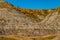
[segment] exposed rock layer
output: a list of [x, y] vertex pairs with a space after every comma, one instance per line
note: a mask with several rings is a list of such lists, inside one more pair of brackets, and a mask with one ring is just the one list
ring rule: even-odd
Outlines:
[[[25, 9], [19, 9], [15, 7], [10, 4], [4, 2], [0, 3], [0, 35], [12, 35], [13, 34], [13, 35], [19, 35], [19, 36], [37, 36], [40, 35], [41, 36], [41, 35], [48, 35], [48, 34], [57, 34], [57, 33], [60, 33], [60, 12], [59, 12], [59, 9], [55, 9], [55, 10], [38, 10], [36, 11], [36, 10], [27, 10], [27, 11]], [[31, 12], [30, 14], [29, 12]], [[3, 4], [3, 5], [2, 5]], [[23, 11], [22, 10], [23, 10]], [[33, 12], [32, 12], [33, 11]], [[35, 12], [35, 13], [34, 12]], [[39, 12], [39, 13], [38, 13]]]

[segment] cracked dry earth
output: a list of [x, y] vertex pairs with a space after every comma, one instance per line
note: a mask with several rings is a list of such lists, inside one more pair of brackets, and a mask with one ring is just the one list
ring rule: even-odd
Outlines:
[[[0, 38], [1, 40], [15, 40], [14, 38], [16, 38], [16, 40], [60, 40], [60, 36], [59, 35], [60, 35], [60, 13], [58, 9], [57, 10], [48, 10], [49, 11], [49, 14], [47, 16], [44, 17], [44, 16], [42, 17], [42, 15], [35, 15], [40, 19], [42, 18], [42, 21], [37, 22], [36, 20], [33, 20], [33, 17], [31, 17], [31, 14], [30, 17], [25, 15], [26, 14], [20, 11], [14, 9], [10, 4], [8, 4], [9, 6], [6, 6], [7, 4], [6, 2], [5, 5], [1, 5], [1, 3], [0, 3], [0, 34], [1, 35]], [[44, 14], [44, 11], [42, 10], [42, 12], [41, 13]], [[13, 39], [9, 39], [11, 36]], [[52, 13], [51, 11], [53, 11]], [[14, 36], [12, 36], [13, 34]], [[47, 35], [49, 35], [48, 37]], [[22, 36], [24, 36], [22, 37]], [[31, 18], [30, 17], [31, 17]], [[16, 35], [16, 36], [15, 35]], [[37, 36], [37, 37], [36, 37]], [[7, 39], [6, 39], [7, 38]]]

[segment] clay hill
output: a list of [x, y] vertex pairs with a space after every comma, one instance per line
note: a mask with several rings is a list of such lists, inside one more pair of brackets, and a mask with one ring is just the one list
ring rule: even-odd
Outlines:
[[[59, 34], [60, 32], [60, 7], [56, 8], [57, 9], [43, 10], [34, 10], [28, 9], [18, 8], [14, 6], [13, 5], [6, 2], [0, 2], [0, 35], [11, 35], [24, 36], [44, 36], [48, 35]], [[35, 39], [38, 40], [40, 39]], [[34, 38], [33, 40], [35, 40]], [[43, 40], [44, 40], [44, 39], [43, 38]]]

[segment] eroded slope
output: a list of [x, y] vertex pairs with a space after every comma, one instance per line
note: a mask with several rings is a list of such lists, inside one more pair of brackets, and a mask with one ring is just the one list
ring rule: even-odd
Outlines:
[[[39, 36], [44, 35], [55, 34], [60, 33], [59, 28], [60, 30], [60, 8], [52, 10], [29, 10], [25, 9], [17, 8], [13, 6], [12, 5], [5, 2], [1, 2], [3, 3], [0, 3], [0, 34], [3, 35], [12, 35], [25, 36]], [[3, 5], [2, 6], [2, 4], [3, 4]]]

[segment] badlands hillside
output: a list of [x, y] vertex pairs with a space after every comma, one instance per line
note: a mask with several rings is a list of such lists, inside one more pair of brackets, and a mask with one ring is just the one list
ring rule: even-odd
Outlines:
[[[51, 37], [53, 36], [54, 38], [55, 36], [53, 36], [53, 35], [59, 34], [60, 35], [60, 7], [57, 8], [57, 9], [50, 9], [50, 10], [30, 10], [30, 9], [16, 8], [16, 7], [14, 7], [13, 5], [6, 2], [0, 2], [0, 34], [2, 36], [2, 35], [30, 36], [31, 37], [31, 36], [46, 36], [46, 35], [52, 35]], [[34, 39], [34, 37], [33, 37], [33, 39], [30, 39], [27, 37], [27, 40], [45, 40], [45, 39], [38, 39], [42, 37], [39, 37], [37, 39]], [[60, 39], [57, 39], [57, 38], [59, 38], [60, 36], [58, 36], [56, 37], [56, 40], [60, 40]], [[26, 38], [24, 39], [21, 37], [22, 38], [22, 40], [25, 40]], [[49, 40], [52, 40], [51, 39], [47, 37]], [[3, 37], [2, 37], [2, 40], [4, 40]], [[55, 40], [55, 38], [53, 40]], [[10, 37], [10, 36], [9, 36]], [[13, 37], [13, 36], [12, 36]], [[1, 39], [1, 38], [0, 38]], [[7, 39], [6, 40], [7, 40]], [[11, 39], [12, 40], [12, 39]], [[47, 40], [47, 39], [46, 40]]]

